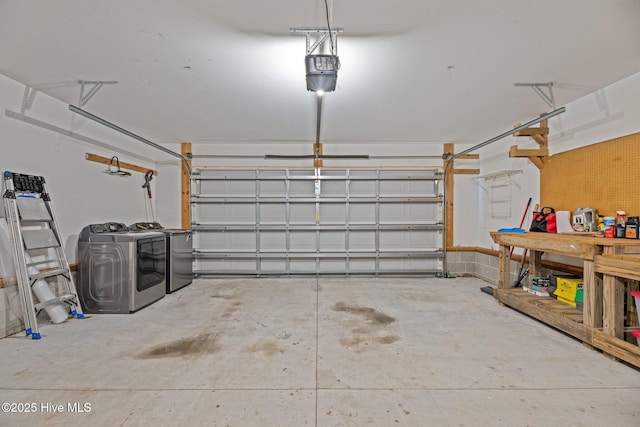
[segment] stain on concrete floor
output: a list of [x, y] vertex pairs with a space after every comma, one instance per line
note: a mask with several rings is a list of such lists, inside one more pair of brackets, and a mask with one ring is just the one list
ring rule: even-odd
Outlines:
[[353, 327], [350, 331], [352, 335], [340, 337], [339, 341], [342, 346], [347, 347], [358, 353], [379, 348], [380, 345], [390, 345], [401, 339], [398, 335], [393, 335], [386, 332], [389, 326], [396, 322], [396, 318], [388, 315], [380, 310], [372, 308], [352, 305], [348, 305], [343, 302], [339, 302], [334, 305], [333, 310], [337, 312], [343, 312], [357, 316], [348, 321], [348, 324]]
[[248, 351], [255, 353], [261, 352], [267, 356], [273, 356], [277, 354], [286, 352], [274, 341], [272, 340], [262, 340], [248, 348]]
[[215, 353], [221, 350], [221, 346], [217, 334], [200, 334], [198, 336], [180, 339], [157, 345], [136, 355], [135, 358], [140, 359], [168, 358], [188, 356], [194, 356]]
[[369, 322], [373, 324], [382, 325], [387, 325], [396, 321], [394, 317], [389, 316], [383, 312], [369, 307], [353, 306], [349, 306], [343, 302], [339, 302], [334, 305], [333, 310], [337, 312], [344, 312], [361, 316], [365, 318]]

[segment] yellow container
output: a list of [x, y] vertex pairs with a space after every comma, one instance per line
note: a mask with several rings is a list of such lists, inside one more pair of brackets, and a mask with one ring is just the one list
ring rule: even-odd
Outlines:
[[583, 285], [583, 278], [566, 278], [558, 277], [556, 281], [557, 287], [554, 293], [559, 301], [566, 303], [575, 307], [576, 296], [579, 289], [582, 289]]
[[561, 302], [569, 305], [573, 307], [577, 307], [577, 306], [576, 302], [562, 297], [558, 297], [557, 300]]

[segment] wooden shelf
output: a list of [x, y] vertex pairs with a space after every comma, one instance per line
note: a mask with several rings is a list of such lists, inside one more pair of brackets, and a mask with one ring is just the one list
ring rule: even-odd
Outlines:
[[560, 302], [551, 297], [542, 297], [531, 294], [521, 289], [494, 289], [494, 297], [500, 302], [541, 321], [585, 342], [590, 341], [590, 336], [588, 330], [583, 323], [583, 313], [575, 308]]

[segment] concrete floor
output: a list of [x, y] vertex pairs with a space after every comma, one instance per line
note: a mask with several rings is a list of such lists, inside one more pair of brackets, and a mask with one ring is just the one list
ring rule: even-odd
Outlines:
[[0, 412], [0, 425], [129, 426], [356, 426], [640, 426], [640, 372], [586, 348], [581, 343], [497, 303], [478, 289], [487, 284], [477, 279], [337, 279], [293, 278], [289, 279], [201, 280], [132, 315], [97, 315], [41, 327], [43, 338], [37, 342], [19, 335], [0, 340], [0, 402], [16, 403], [9, 409], [35, 411], [25, 414]]

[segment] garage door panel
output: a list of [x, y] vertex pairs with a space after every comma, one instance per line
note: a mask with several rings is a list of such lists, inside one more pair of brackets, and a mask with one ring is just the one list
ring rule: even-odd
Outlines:
[[431, 270], [439, 268], [439, 264], [436, 260], [430, 259], [383, 259], [379, 261], [379, 269], [382, 271], [410, 271]]
[[349, 258], [349, 270], [355, 274], [374, 274], [378, 270], [376, 267], [376, 261], [372, 259], [365, 259]]
[[282, 274], [281, 272], [287, 270], [287, 264], [285, 260], [263, 259], [260, 264], [260, 272], [264, 274]]
[[376, 247], [376, 231], [367, 230], [363, 231], [359, 230], [351, 230], [348, 233], [349, 245], [350, 251], [362, 251], [371, 250]]
[[336, 204], [333, 203], [329, 204], [323, 204], [319, 206], [319, 215], [318, 219], [320, 224], [342, 224], [342, 225], [346, 224], [346, 209], [344, 204]]
[[287, 243], [286, 234], [276, 231], [268, 231], [259, 233], [259, 237], [260, 249], [263, 251], [275, 251], [282, 252], [286, 251]]
[[306, 225], [315, 224], [316, 215], [315, 204], [311, 203], [302, 203], [300, 204], [291, 204], [289, 208], [290, 210], [290, 220], [291, 224]]
[[285, 194], [286, 188], [284, 180], [266, 180], [259, 182], [259, 194], [262, 196], [281, 196]]
[[391, 251], [396, 250], [409, 251], [432, 250], [438, 250], [440, 243], [441, 235], [429, 231], [417, 230], [411, 231], [390, 231], [380, 234], [379, 239], [379, 246], [380, 250], [384, 250]]
[[363, 196], [368, 197], [375, 197], [376, 193], [376, 181], [351, 180], [349, 186], [350, 190], [350, 194]]
[[315, 252], [316, 248], [316, 231], [290, 231], [289, 235], [290, 237], [290, 250], [293, 252]]
[[349, 203], [350, 219], [350, 223], [355, 224], [367, 224], [376, 225], [376, 203]]
[[306, 197], [313, 196], [315, 187], [313, 182], [303, 181], [290, 181], [290, 195], [293, 197]]
[[319, 270], [321, 274], [343, 274], [346, 270], [346, 265], [344, 259], [319, 259]]
[[217, 224], [225, 225], [226, 224], [255, 224], [256, 220], [256, 211], [253, 204], [241, 203], [226, 203], [224, 204], [214, 204], [198, 205], [191, 211], [198, 223]]
[[286, 224], [286, 206], [283, 204], [268, 203], [270, 204], [262, 204], [259, 206], [260, 224]]
[[380, 206], [380, 223], [423, 223], [430, 219], [434, 219], [434, 207], [427, 204], [411, 204], [411, 205], [404, 203], [387, 203]]
[[227, 274], [236, 274], [243, 275], [252, 274], [252, 272], [256, 271], [256, 267], [255, 260], [251, 259], [207, 259], [206, 262], [199, 266], [200, 274], [206, 275]]
[[290, 274], [309, 274], [315, 272], [317, 269], [316, 261], [307, 259], [297, 259], [293, 258], [295, 259], [290, 259], [289, 264]]
[[233, 232], [219, 231], [212, 231], [214, 232], [196, 233], [194, 240], [194, 247], [200, 249], [206, 250], [227, 251], [256, 251], [256, 234], [252, 231]]
[[219, 195], [222, 196], [232, 194], [246, 196], [251, 196], [255, 194], [256, 190], [255, 185], [255, 181], [249, 180], [228, 180], [234, 178], [224, 178], [226, 179], [215, 180], [201, 181], [200, 186], [201, 186], [200, 190], [201, 194]]
[[346, 248], [345, 231], [328, 231], [326, 232], [320, 233], [319, 240], [320, 243], [319, 246], [321, 252], [325, 252], [330, 251], [335, 252], [337, 251], [342, 252], [346, 252]]

